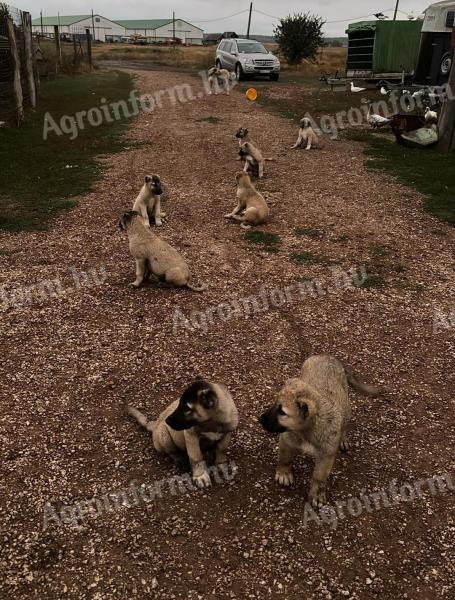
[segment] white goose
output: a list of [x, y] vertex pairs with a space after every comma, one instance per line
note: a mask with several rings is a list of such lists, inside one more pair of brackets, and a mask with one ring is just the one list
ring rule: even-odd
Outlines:
[[432, 111], [428, 106], [425, 110], [425, 121], [427, 125], [436, 124], [437, 124], [438, 120], [438, 115], [436, 111]]
[[372, 113], [372, 106], [370, 105], [369, 107], [367, 121], [368, 119], [369, 124], [375, 129], [377, 129], [387, 125], [391, 123], [392, 119], [387, 118], [375, 113]]
[[358, 87], [355, 86], [353, 81], [351, 81], [351, 88], [350, 88], [352, 93], [357, 93], [362, 92], [366, 90], [366, 88], [362, 88]]

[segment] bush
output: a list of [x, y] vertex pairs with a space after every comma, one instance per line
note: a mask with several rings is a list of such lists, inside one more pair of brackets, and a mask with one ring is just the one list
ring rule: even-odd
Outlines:
[[296, 65], [301, 63], [303, 59], [311, 60], [315, 60], [319, 48], [324, 45], [324, 39], [322, 33], [322, 28], [325, 22], [319, 17], [309, 13], [303, 14], [298, 13], [280, 20], [280, 24], [274, 29], [274, 34], [282, 54], [290, 65]]

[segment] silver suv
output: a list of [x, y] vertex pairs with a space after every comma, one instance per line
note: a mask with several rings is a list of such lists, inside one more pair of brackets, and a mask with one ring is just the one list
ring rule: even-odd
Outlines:
[[221, 41], [217, 48], [216, 52], [215, 63], [217, 67], [226, 69], [230, 71], [235, 71], [238, 82], [248, 77], [259, 75], [268, 75], [271, 81], [278, 81], [280, 72], [280, 62], [278, 58], [271, 53], [258, 41], [247, 39], [226, 39]]

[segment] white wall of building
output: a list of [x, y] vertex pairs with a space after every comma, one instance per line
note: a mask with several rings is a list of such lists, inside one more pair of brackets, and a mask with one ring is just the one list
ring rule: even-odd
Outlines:
[[[125, 36], [125, 28], [101, 16], [94, 15], [95, 37], [96, 40], [104, 42], [106, 41], [106, 36]], [[81, 34], [85, 34], [87, 27], [93, 35], [92, 17], [90, 17], [72, 25], [61, 25], [59, 29], [60, 33]], [[44, 26], [43, 29], [44, 34], [54, 34], [54, 26]], [[33, 32], [37, 33], [41, 33], [41, 25], [33, 25]]]
[[[203, 35], [203, 31], [188, 23], [179, 19], [176, 19], [175, 24], [175, 36], [181, 39], [183, 43], [198, 45], [202, 45]], [[173, 37], [173, 24], [169, 22], [169, 24], [152, 30], [136, 29], [126, 29], [126, 35], [130, 35], [137, 33], [146, 36], [150, 42], [165, 42]]]

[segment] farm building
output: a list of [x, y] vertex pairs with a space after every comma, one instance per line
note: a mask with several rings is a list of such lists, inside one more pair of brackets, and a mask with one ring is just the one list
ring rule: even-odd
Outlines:
[[174, 24], [172, 19], [155, 19], [153, 20], [119, 20], [116, 22], [124, 28], [124, 35], [129, 36], [136, 34], [140, 34], [147, 38], [147, 41], [151, 43], [156, 42], [165, 42], [171, 39], [175, 33], [175, 37], [181, 39], [183, 44], [202, 45], [203, 37], [203, 30], [181, 19], [176, 19]]
[[366, 21], [350, 24], [347, 33], [349, 37], [347, 67], [347, 76], [366, 79], [389, 79], [401, 77], [404, 71], [405, 77], [414, 75], [419, 51], [422, 20], [393, 21], [379, 20], [377, 21]]
[[441, 85], [447, 82], [450, 72], [453, 60], [453, 51], [454, 45], [452, 35], [453, 30], [455, 26], [455, 0], [436, 3], [430, 6], [425, 12], [425, 18], [423, 23], [419, 58], [416, 73], [416, 82], [429, 85]]
[[49, 36], [54, 34], [54, 26], [59, 26], [60, 33], [71, 38], [75, 35], [83, 35], [88, 28], [95, 40], [103, 42], [108, 41], [112, 41], [125, 35], [125, 29], [119, 24], [100, 15], [95, 14], [92, 21], [92, 15], [57, 16], [37, 18], [32, 21], [32, 28], [34, 33], [42, 34]]

